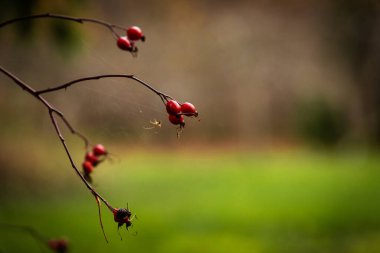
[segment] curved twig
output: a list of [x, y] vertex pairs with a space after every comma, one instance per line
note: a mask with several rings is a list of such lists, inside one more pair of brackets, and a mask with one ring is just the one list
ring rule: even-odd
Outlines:
[[49, 18], [66, 20], [76, 22], [82, 24], [86, 22], [91, 23], [97, 24], [105, 27], [108, 28], [116, 39], [120, 36], [119, 35], [115, 30], [116, 29], [114, 28], [126, 31], [126, 28], [100, 20], [96, 19], [88, 18], [80, 18], [63, 15], [57, 14], [46, 13], [42, 14], [39, 14], [21, 17], [8, 20], [4, 22], [0, 23], [0, 28], [21, 21], [34, 19], [45, 18]]
[[56, 110], [52, 109], [49, 109], [49, 113], [52, 123], [61, 142], [63, 146], [68, 157], [72, 167], [85, 185], [91, 192], [94, 195], [100, 199], [109, 209], [112, 212], [114, 209], [100, 194], [96, 192], [96, 191], [85, 179], [76, 166], [69, 151], [64, 138], [63, 135], [62, 135], [55, 117], [54, 118], [54, 113], [57, 113], [62, 119], [64, 115], [58, 114]]
[[151, 86], [151, 85], [134, 76], [135, 75], [119, 74], [106, 74], [104, 75], [99, 75], [87, 77], [76, 79], [60, 85], [53, 87], [36, 91], [34, 92], [39, 95], [46, 93], [58, 91], [64, 89], [66, 89], [71, 86], [78, 83], [86, 81], [103, 79], [104, 78], [126, 78], [131, 79], [141, 84], [153, 92], [161, 98], [164, 103], [169, 99], [172, 99], [172, 97], [159, 91]]
[[48, 239], [37, 231], [37, 230], [29, 226], [21, 225], [17, 225], [4, 223], [0, 223], [0, 227], [1, 227], [20, 230], [25, 232], [29, 234], [37, 241], [44, 243], [44, 244], [47, 243]]

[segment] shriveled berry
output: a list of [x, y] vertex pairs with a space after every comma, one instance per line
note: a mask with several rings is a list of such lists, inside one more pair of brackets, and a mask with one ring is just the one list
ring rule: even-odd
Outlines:
[[134, 26], [127, 28], [127, 36], [129, 40], [131, 40], [135, 41], [140, 40], [145, 41], [145, 37], [142, 32], [142, 31], [139, 27], [135, 26]]
[[185, 122], [184, 124], [184, 119], [183, 115], [169, 115], [169, 120], [172, 124], [177, 125], [179, 125], [184, 126]]
[[85, 158], [85, 160], [90, 162], [93, 166], [96, 166], [99, 162], [99, 158], [92, 153], [94, 152], [87, 152]]
[[180, 113], [181, 111], [181, 107], [179, 103], [177, 101], [173, 100], [168, 100], [166, 104], [166, 108], [167, 112], [171, 115], [176, 115]]
[[128, 51], [132, 51], [133, 49], [133, 43], [131, 43], [129, 39], [125, 36], [120, 36], [122, 37], [119, 37], [117, 41], [117, 45], [120, 49]]
[[186, 102], [181, 105], [181, 112], [186, 116], [193, 116], [197, 117], [198, 115], [198, 113], [194, 105], [188, 102]]
[[125, 223], [126, 225], [127, 231], [129, 227], [132, 226], [132, 222], [129, 220], [128, 219]]
[[90, 174], [94, 169], [94, 168], [91, 162], [87, 161], [86, 161], [82, 163], [82, 167], [85, 173], [86, 174]]
[[64, 239], [52, 239], [48, 241], [48, 244], [49, 248], [56, 252], [60, 253], [64, 253], [68, 251], [68, 241]]
[[132, 214], [130, 210], [129, 209], [121, 208], [119, 209], [115, 209], [113, 210], [114, 218], [115, 222], [122, 223], [127, 223], [129, 220]]
[[106, 155], [107, 153], [107, 152], [103, 145], [102, 144], [98, 144], [94, 146], [92, 152], [95, 156], [97, 156]]

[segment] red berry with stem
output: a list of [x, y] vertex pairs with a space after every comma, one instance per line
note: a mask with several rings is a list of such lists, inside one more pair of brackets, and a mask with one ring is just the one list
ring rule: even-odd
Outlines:
[[91, 162], [87, 161], [86, 161], [82, 163], [82, 167], [85, 173], [86, 174], [90, 174], [94, 169], [94, 168]]
[[198, 113], [194, 105], [188, 102], [186, 102], [181, 105], [181, 110], [183, 114], [183, 115], [188, 116], [193, 116], [197, 117], [198, 115]]
[[102, 144], [98, 144], [94, 146], [92, 152], [94, 155], [98, 157], [99, 156], [108, 154], [107, 153], [107, 152], [103, 145]]
[[133, 49], [133, 43], [131, 42], [130, 41], [126, 36], [123, 36], [119, 37], [117, 41], [117, 45], [120, 49], [128, 51], [132, 51]]
[[185, 124], [183, 115], [171, 115], [170, 113], [169, 117], [169, 121], [173, 124], [175, 125], [179, 125], [184, 126]]
[[166, 104], [166, 108], [167, 112], [171, 115], [176, 115], [180, 113], [181, 111], [181, 106], [177, 101], [173, 100], [168, 100]]
[[99, 162], [99, 158], [92, 153], [94, 152], [87, 152], [85, 158], [85, 160], [90, 162], [93, 166], [96, 166]]
[[127, 36], [129, 40], [135, 41], [140, 40], [145, 41], [145, 37], [142, 32], [142, 31], [139, 27], [135, 26], [134, 26], [127, 28]]

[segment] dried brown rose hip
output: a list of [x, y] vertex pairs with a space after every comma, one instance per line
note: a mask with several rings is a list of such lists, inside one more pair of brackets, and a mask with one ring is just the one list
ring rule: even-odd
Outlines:
[[49, 248], [56, 252], [60, 253], [64, 253], [68, 251], [68, 241], [64, 239], [50, 239], [48, 242], [48, 244]]

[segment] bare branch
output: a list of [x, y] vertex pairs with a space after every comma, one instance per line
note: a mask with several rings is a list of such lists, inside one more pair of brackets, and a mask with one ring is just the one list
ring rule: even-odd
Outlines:
[[37, 241], [41, 242], [45, 244], [48, 240], [48, 239], [41, 234], [35, 229], [29, 226], [19, 225], [3, 223], [0, 223], [0, 227], [14, 229], [20, 230], [25, 232], [29, 234]]
[[21, 21], [34, 19], [45, 18], [59, 19], [66, 20], [76, 22], [82, 24], [86, 22], [91, 23], [97, 24], [105, 27], [110, 30], [114, 37], [117, 39], [119, 36], [115, 29], [126, 30], [126, 28], [100, 20], [96, 19], [88, 18], [79, 18], [63, 15], [47, 13], [43, 13], [45, 14], [40, 14], [27, 16], [16, 18], [0, 23], [0, 28]]
[[89, 140], [82, 134], [73, 128], [66, 118], [65, 118], [63, 114], [58, 114], [68, 128], [72, 134], [76, 135], [84, 141], [86, 149], [87, 151], [89, 144]]
[[10, 78], [19, 86], [24, 90], [36, 97], [36, 91], [31, 87], [14, 75], [5, 69], [1, 66], [0, 67], [0, 71], [4, 74]]
[[104, 78], [126, 78], [131, 79], [141, 84], [153, 92], [157, 95], [162, 99], [164, 103], [168, 99], [172, 99], [172, 97], [159, 91], [151, 86], [151, 85], [134, 76], [135, 75], [117, 74], [106, 74], [104, 75], [100, 75], [92, 76], [76, 79], [66, 83], [59, 85], [55, 87], [45, 89], [36, 91], [36, 94], [42, 94], [56, 91], [64, 89], [66, 89], [74, 84], [86, 81], [103, 79]]
[[97, 202], [98, 212], [99, 220], [102, 231], [105, 239], [108, 244], [108, 239], [105, 232], [103, 225], [101, 211], [101, 204], [98, 197], [96, 196], [95, 195], [96, 204]]
[[72, 167], [85, 185], [91, 192], [94, 196], [98, 197], [109, 209], [112, 212], [114, 209], [101, 195], [97, 193], [95, 189], [87, 182], [76, 166], [69, 151], [64, 138], [61, 132], [55, 117], [54, 118], [54, 114], [57, 111], [49, 109], [49, 113], [52, 123], [61, 142], [64, 148]]

